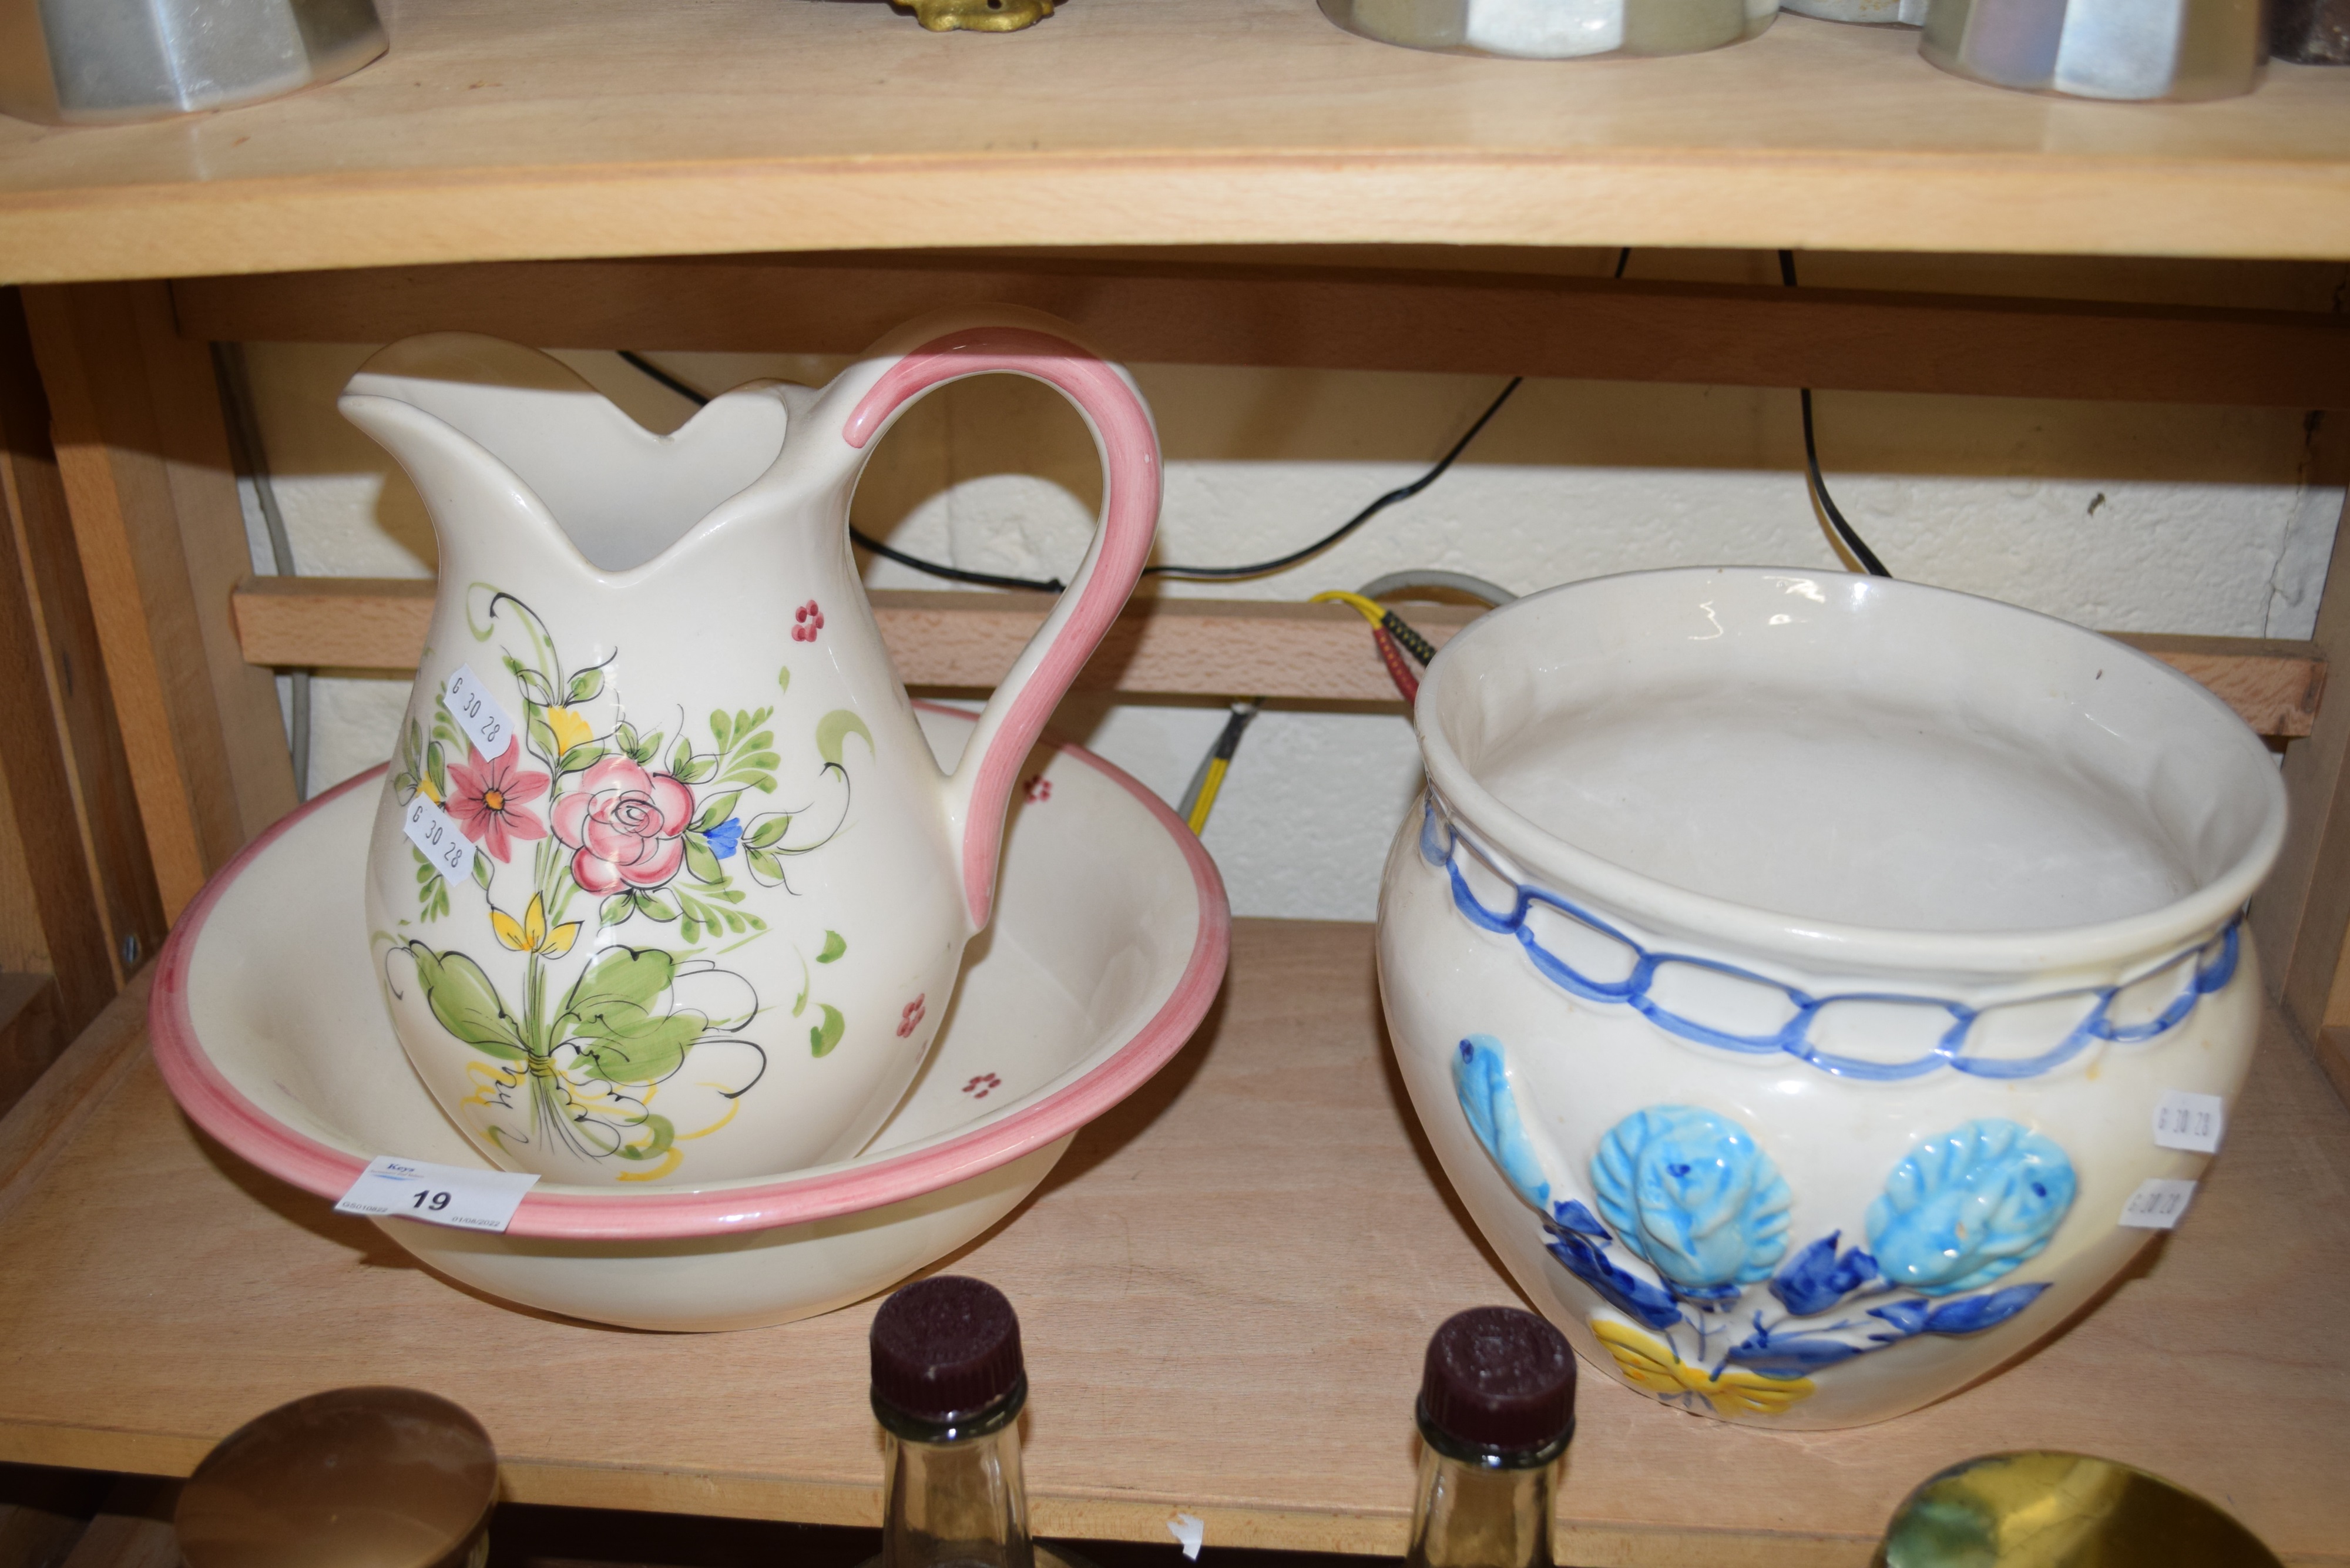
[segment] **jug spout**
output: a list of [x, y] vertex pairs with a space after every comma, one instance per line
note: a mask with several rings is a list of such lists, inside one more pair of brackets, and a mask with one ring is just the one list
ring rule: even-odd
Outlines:
[[346, 392], [338, 404], [344, 416], [393, 455], [421, 497], [434, 526], [444, 566], [453, 552], [452, 522], [463, 515], [466, 532], [476, 535], [541, 535], [551, 545], [562, 534], [545, 506], [514, 472], [450, 424], [410, 402], [385, 396]]
[[393, 452], [418, 486], [448, 547], [450, 522], [462, 514], [468, 529], [512, 530], [603, 572], [626, 572], [650, 563], [771, 468], [782, 451], [788, 416], [779, 384], [758, 381], [713, 400], [684, 426], [667, 436], [650, 431], [562, 363], [535, 349], [473, 334], [443, 333], [405, 339], [373, 357], [348, 383], [339, 405], [345, 415]]

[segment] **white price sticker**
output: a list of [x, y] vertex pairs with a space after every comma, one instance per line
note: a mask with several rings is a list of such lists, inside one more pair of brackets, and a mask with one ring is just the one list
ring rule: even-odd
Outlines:
[[514, 738], [515, 727], [510, 715], [488, 692], [468, 666], [461, 666], [448, 680], [444, 700], [452, 716], [484, 758], [495, 758], [503, 754]]
[[2125, 1227], [2160, 1230], [2172, 1230], [2185, 1214], [2198, 1184], [2190, 1179], [2150, 1178], [2142, 1182], [2126, 1204], [2117, 1223]]
[[499, 1232], [505, 1231], [524, 1197], [539, 1179], [537, 1175], [453, 1167], [381, 1157], [373, 1159], [335, 1207], [338, 1212], [380, 1217], [401, 1217], [445, 1226]]
[[446, 812], [421, 793], [412, 799], [404, 815], [403, 828], [406, 836], [430, 863], [452, 880], [462, 880], [473, 875], [474, 847]]
[[2210, 1154], [2217, 1152], [2224, 1131], [2224, 1099], [2219, 1096], [2179, 1091], [2168, 1092], [2157, 1106], [2153, 1118], [2153, 1140], [2161, 1147]]

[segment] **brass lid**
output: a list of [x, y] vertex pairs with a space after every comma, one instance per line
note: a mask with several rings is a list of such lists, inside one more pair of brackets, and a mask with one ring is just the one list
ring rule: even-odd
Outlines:
[[1920, 1485], [1897, 1510], [1876, 1560], [1878, 1568], [2112, 1568], [2116, 1565], [2176, 1563], [2205, 1568], [2282, 1568], [2278, 1559], [2243, 1526], [2215, 1505], [2148, 1472], [2105, 1459], [2060, 1451], [2030, 1450], [1980, 1457], [1945, 1469]]
[[206, 1457], [182, 1490], [174, 1521], [188, 1568], [435, 1568], [461, 1562], [484, 1533], [497, 1491], [497, 1459], [487, 1433], [469, 1413], [448, 1400], [408, 1387], [369, 1386], [328, 1391], [280, 1406], [227, 1436]]

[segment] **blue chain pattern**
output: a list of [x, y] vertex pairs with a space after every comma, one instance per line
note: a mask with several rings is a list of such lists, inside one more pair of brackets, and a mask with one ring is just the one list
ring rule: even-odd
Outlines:
[[[1481, 929], [1514, 937], [1539, 972], [1569, 994], [1588, 1002], [1628, 1005], [1664, 1030], [1690, 1042], [1746, 1054], [1783, 1054], [1825, 1073], [1860, 1080], [1887, 1082], [1916, 1077], [1945, 1067], [1988, 1079], [2022, 1079], [2053, 1072], [2097, 1042], [2137, 1044], [2158, 1038], [2184, 1022], [2203, 997], [2223, 989], [2236, 974], [2241, 947], [2241, 913], [2213, 940], [2180, 952], [2131, 983], [2192, 963], [2192, 978], [2158, 1014], [2139, 1023], [2117, 1023], [2109, 1014], [2119, 986], [2065, 992], [2001, 1005], [2002, 1009], [2078, 996], [2085, 1003], [2083, 1016], [2054, 1047], [2030, 1058], [1970, 1056], [1966, 1048], [1982, 1011], [1960, 1002], [1894, 993], [1844, 993], [1819, 997], [1751, 971], [1692, 955], [1650, 951], [1596, 915], [1541, 888], [1514, 884], [1514, 904], [1505, 911], [1487, 909], [1471, 890], [1458, 862], [1464, 836], [1440, 811], [1432, 789], [1424, 797], [1419, 851], [1429, 865], [1445, 870], [1458, 912]], [[1950, 1023], [1929, 1051], [1908, 1062], [1878, 1062], [1828, 1052], [1807, 1038], [1812, 1025], [1824, 1007], [1839, 1002], [1871, 1002], [1941, 1008]], [[1666, 963], [1687, 966], [1775, 990], [1784, 996], [1794, 1013], [1774, 1033], [1742, 1035], [1672, 1012], [1651, 995], [1658, 971]], [[1590, 979], [1547, 949], [1529, 921], [1536, 908], [1547, 909], [1628, 950], [1635, 961], [1627, 978], [1611, 981]]]

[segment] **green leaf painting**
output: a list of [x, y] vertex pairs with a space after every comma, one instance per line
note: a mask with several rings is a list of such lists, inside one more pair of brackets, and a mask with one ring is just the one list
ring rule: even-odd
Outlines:
[[819, 1003], [821, 1022], [809, 1029], [811, 1055], [819, 1058], [828, 1055], [839, 1043], [845, 1031], [845, 1020], [840, 1011], [827, 1003]]
[[659, 1083], [681, 1067], [687, 1054], [706, 1031], [706, 1021], [698, 1014], [684, 1011], [659, 1017], [616, 1009], [598, 1016], [591, 1026], [582, 1025], [578, 1056], [597, 1077], [614, 1084], [633, 1085]]
[[717, 794], [709, 801], [692, 821], [691, 828], [696, 831], [706, 832], [723, 823], [733, 815], [743, 791], [733, 790]]
[[505, 1012], [488, 976], [473, 960], [461, 952], [437, 952], [421, 941], [411, 941], [405, 946], [415, 962], [418, 979], [433, 1015], [451, 1034], [489, 1055], [504, 1060], [519, 1060], [525, 1054], [517, 1024]]
[[843, 748], [847, 737], [852, 733], [863, 738], [869, 752], [873, 743], [870, 732], [862, 720], [852, 710], [839, 709], [827, 713], [818, 722], [816, 733], [818, 751], [825, 762], [835, 766], [843, 765]]
[[576, 1020], [599, 1014], [616, 1005], [643, 1010], [673, 982], [677, 963], [672, 954], [658, 950], [616, 947], [605, 950], [567, 991], [557, 1026], [558, 1033], [567, 1031]]

